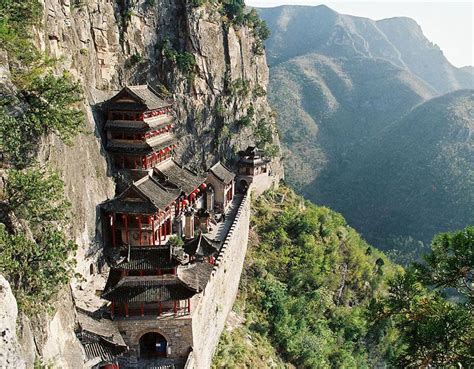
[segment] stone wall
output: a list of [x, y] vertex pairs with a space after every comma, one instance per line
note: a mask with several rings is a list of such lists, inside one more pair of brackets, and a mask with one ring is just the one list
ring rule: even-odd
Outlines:
[[192, 320], [194, 348], [194, 367], [198, 369], [209, 368], [215, 350], [228, 315], [231, 310], [237, 294], [240, 277], [247, 248], [250, 217], [250, 199], [246, 194], [242, 201], [235, 219], [225, 240], [213, 269], [211, 278], [204, 291], [198, 297], [194, 303], [196, 307], [192, 313]]
[[187, 316], [176, 318], [172, 317], [166, 318], [143, 318], [139, 317], [135, 318], [120, 319], [116, 319], [115, 322], [126, 343], [131, 348], [131, 354], [140, 355], [139, 348], [139, 340], [145, 334], [151, 332], [157, 332], [167, 339], [168, 358], [180, 358], [187, 357], [192, 346], [193, 337], [192, 332], [191, 316]]
[[241, 188], [240, 181], [245, 180], [249, 186], [249, 192], [251, 192], [256, 196], [258, 196], [273, 186], [277, 187], [279, 183], [280, 177], [274, 175], [269, 173], [261, 173], [261, 174], [254, 176], [240, 175], [236, 177], [236, 187]]

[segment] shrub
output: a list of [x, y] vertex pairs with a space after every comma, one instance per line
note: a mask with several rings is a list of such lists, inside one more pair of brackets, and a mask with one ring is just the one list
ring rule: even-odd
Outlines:
[[65, 143], [70, 143], [72, 138], [83, 129], [84, 113], [76, 106], [82, 99], [82, 91], [80, 85], [72, 80], [70, 76], [66, 73], [58, 77], [50, 73], [45, 76], [35, 77], [19, 92], [18, 97], [27, 104], [24, 112], [14, 115], [8, 113], [4, 106], [0, 111], [0, 150], [7, 155], [14, 165], [23, 167], [28, 164], [40, 138], [43, 134], [56, 133]]
[[57, 173], [45, 169], [31, 168], [26, 170], [12, 170], [8, 172], [5, 189], [4, 210], [5, 214], [13, 215], [24, 226], [29, 226], [32, 232], [28, 237], [25, 231], [15, 233], [4, 224], [0, 222], [0, 272], [6, 276], [11, 284], [21, 308], [26, 312], [31, 313], [35, 312], [34, 308], [47, 302], [69, 279], [73, 271], [74, 261], [68, 257], [78, 248], [72, 241], [67, 240], [65, 234], [56, 227], [65, 222], [68, 215], [69, 205], [64, 196], [64, 185]]

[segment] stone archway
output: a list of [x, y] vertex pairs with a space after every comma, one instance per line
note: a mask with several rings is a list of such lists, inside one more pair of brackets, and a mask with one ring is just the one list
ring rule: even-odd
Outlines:
[[166, 338], [162, 335], [156, 332], [149, 332], [143, 335], [142, 335], [139, 341], [140, 349], [140, 358], [144, 358], [165, 357], [167, 356], [167, 346], [168, 344]]
[[249, 183], [245, 179], [241, 179], [239, 182], [239, 190], [241, 193], [245, 193], [249, 187]]

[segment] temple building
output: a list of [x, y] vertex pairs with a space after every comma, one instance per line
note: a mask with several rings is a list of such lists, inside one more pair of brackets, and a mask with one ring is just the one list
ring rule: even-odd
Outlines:
[[[110, 269], [106, 283], [100, 295], [107, 302], [102, 309], [102, 317], [112, 323], [123, 340], [111, 340], [99, 334], [82, 333], [84, 347], [89, 348], [91, 360], [127, 367], [122, 360], [172, 360], [172, 368], [182, 368], [190, 359], [193, 348], [201, 344], [199, 335], [206, 327], [205, 319], [211, 314], [221, 314], [211, 296], [205, 295], [206, 288], [223, 288], [219, 298], [232, 300], [237, 290], [237, 282], [229, 289], [228, 282], [222, 283], [227, 269], [219, 271], [220, 280], [209, 282], [231, 241], [225, 238], [236, 229], [235, 218], [239, 216], [245, 195], [235, 193], [234, 173], [219, 161], [204, 174], [196, 173], [173, 159], [173, 150], [176, 142], [172, 129], [172, 105], [158, 97], [155, 91], [148, 86], [127, 86], [102, 105], [107, 117], [106, 125], [106, 150], [111, 156], [117, 179], [117, 196], [100, 204], [103, 245], [103, 251]], [[247, 243], [248, 223], [242, 232], [233, 235], [234, 252], [241, 252], [241, 236]], [[94, 350], [99, 346], [108, 353], [95, 357]], [[254, 170], [250, 175], [257, 175], [266, 170], [256, 161], [259, 173]], [[110, 360], [116, 352], [117, 360]]]
[[237, 174], [236, 183], [240, 192], [244, 192], [252, 186], [257, 195], [263, 192], [271, 186], [273, 180], [271, 177], [270, 164], [269, 166], [270, 160], [265, 157], [263, 150], [253, 146], [249, 146], [246, 150], [238, 152], [239, 159], [237, 165]]
[[215, 207], [221, 211], [225, 211], [231, 202], [233, 198], [234, 194], [234, 180], [235, 174], [228, 168], [220, 162], [218, 162], [209, 169], [209, 174], [206, 180], [207, 184], [214, 194], [214, 198], [212, 202], [209, 206], [210, 208]]
[[106, 112], [107, 120], [105, 124], [106, 136], [106, 150], [110, 153], [115, 169], [147, 169], [152, 167], [156, 164], [171, 157], [172, 151], [176, 145], [176, 139], [173, 133], [173, 125], [172, 104], [158, 97], [157, 93], [147, 85], [127, 86], [104, 104], [102, 108]]

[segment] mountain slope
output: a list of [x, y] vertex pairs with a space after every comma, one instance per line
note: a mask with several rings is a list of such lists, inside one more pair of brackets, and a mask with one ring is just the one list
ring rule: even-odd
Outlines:
[[[332, 58], [316, 54], [308, 54], [283, 63], [271, 69], [272, 76], [269, 87], [269, 99], [279, 115], [278, 122], [287, 148], [286, 159], [289, 181], [300, 189], [310, 181], [317, 179], [320, 174], [326, 175], [322, 180], [327, 181], [328, 173], [342, 170], [353, 161], [355, 156], [388, 124], [407, 112], [415, 105], [433, 96], [435, 92], [422, 81], [403, 69], [383, 60], [364, 57], [340, 58]], [[305, 194], [311, 195], [310, 188]]]
[[[426, 101], [461, 88], [474, 88], [473, 68], [456, 68], [447, 61], [440, 49], [426, 38], [415, 21], [407, 18], [394, 18], [376, 21], [365, 18], [342, 15], [326, 7], [283, 6], [258, 10], [270, 27], [272, 35], [266, 44], [270, 70], [269, 99], [278, 113], [278, 124], [283, 134], [286, 179], [296, 189], [314, 202], [335, 207], [374, 244], [383, 248], [399, 247], [409, 251], [421, 241], [428, 242], [435, 233], [465, 225], [468, 204], [458, 203], [463, 215], [448, 223], [430, 214], [423, 223], [417, 216], [428, 205], [420, 201], [404, 202], [404, 220], [399, 222], [383, 220], [397, 212], [400, 204], [395, 200], [387, 201], [383, 191], [388, 190], [388, 178], [392, 178], [398, 185], [398, 195], [409, 199], [412, 193], [421, 193], [425, 185], [423, 181], [411, 181], [407, 175], [394, 178], [380, 168], [372, 170], [374, 156], [381, 157], [390, 145], [400, 148], [418, 144], [400, 132], [392, 138], [399, 141], [387, 142], [385, 135], [388, 126], [394, 126], [414, 108]], [[418, 163], [405, 157], [409, 172], [415, 175], [418, 170], [426, 170], [425, 178], [438, 176], [442, 170], [451, 171], [450, 186], [458, 189], [457, 200], [449, 196], [443, 200], [450, 206], [463, 196], [468, 197], [464, 174], [472, 168], [472, 161], [463, 162], [464, 172], [457, 172], [440, 158], [437, 166], [419, 168]], [[447, 107], [440, 99], [433, 102], [430, 118], [443, 120]], [[427, 124], [420, 126], [419, 139], [435, 134]], [[410, 184], [410, 189], [402, 182], [402, 178]], [[440, 133], [439, 138], [442, 146], [444, 136]], [[448, 138], [445, 145], [452, 147]]]
[[[388, 127], [379, 140], [367, 153], [360, 166], [352, 168], [341, 175], [338, 181], [333, 182], [330, 186], [320, 186], [321, 197], [325, 198], [329, 204], [339, 210], [344, 209], [345, 215], [351, 224], [364, 231], [366, 237], [372, 242], [380, 243], [378, 230], [383, 229], [393, 236], [409, 235], [417, 239], [426, 240], [440, 230], [450, 230], [463, 227], [474, 222], [474, 92], [470, 90], [461, 90], [431, 100], [415, 108], [400, 121]], [[338, 196], [332, 196], [332, 192], [337, 192]]]
[[387, 281], [397, 269], [384, 255], [364, 242], [354, 229], [348, 226], [341, 215], [327, 208], [318, 207], [298, 196], [292, 191], [283, 186], [277, 190], [260, 197], [253, 204], [253, 218], [249, 251], [245, 263], [245, 273], [241, 281], [240, 293], [234, 310], [245, 317], [245, 324], [225, 336], [221, 341], [212, 368], [362, 368], [383, 367], [390, 352], [396, 345], [396, 332], [389, 328], [387, 333], [381, 334], [380, 327], [371, 327], [369, 313], [371, 301], [387, 293]]
[[387, 38], [397, 49], [400, 52], [401, 58], [410, 70], [424, 80], [441, 93], [445, 93], [456, 90], [466, 88], [474, 88], [474, 72], [468, 68], [457, 68], [450, 64], [439, 47], [431, 42], [424, 36], [420, 26], [413, 20], [409, 18], [398, 18], [384, 19], [376, 22], [378, 28], [385, 34]]
[[420, 27], [414, 20], [408, 18], [400, 17], [374, 21], [370, 19], [340, 14], [325, 6], [321, 5], [316, 7], [300, 6], [284, 6], [273, 8], [260, 9], [261, 17], [267, 21], [272, 32], [272, 36], [267, 43], [268, 59], [270, 67], [297, 56], [305, 55], [311, 53], [318, 53], [333, 57], [346, 57], [361, 56], [384, 59], [415, 74], [433, 87], [440, 94], [463, 88], [474, 88], [474, 74], [470, 70], [463, 68], [457, 68], [450, 64], [439, 47], [431, 42], [424, 36]]

